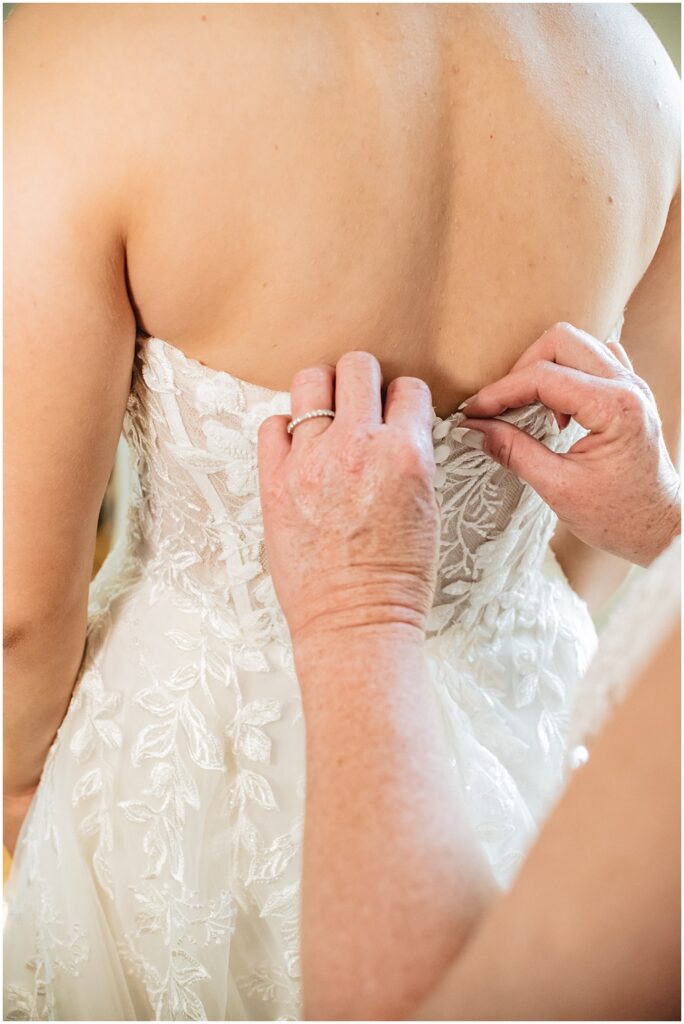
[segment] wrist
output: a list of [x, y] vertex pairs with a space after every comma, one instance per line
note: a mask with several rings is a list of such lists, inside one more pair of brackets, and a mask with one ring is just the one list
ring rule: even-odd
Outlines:
[[672, 542], [681, 532], [681, 486], [679, 479], [671, 494], [663, 503], [654, 519], [653, 527], [649, 534], [649, 547], [643, 554], [640, 564], [645, 567], [651, 564]]
[[305, 650], [323, 645], [340, 645], [355, 641], [368, 642], [388, 637], [412, 639], [420, 643], [425, 637], [422, 615], [412, 613], [401, 607], [383, 606], [382, 608], [368, 609], [341, 608], [328, 614], [321, 614], [301, 625], [295, 631], [291, 631], [291, 639], [294, 650]]
[[309, 586], [304, 586], [287, 616], [293, 647], [316, 645], [321, 637], [327, 642], [345, 642], [354, 637], [382, 636], [388, 633], [411, 636], [420, 641], [424, 640], [424, 627], [434, 594], [434, 580], [429, 576], [410, 571], [364, 568], [363, 575], [352, 569], [318, 574]]
[[306, 689], [310, 682], [320, 681], [327, 676], [339, 678], [340, 674], [352, 674], [361, 683], [370, 676], [370, 667], [375, 670], [384, 662], [410, 658], [422, 648], [425, 637], [424, 629], [412, 623], [398, 620], [357, 622], [341, 619], [318, 622], [308, 630], [293, 637], [293, 652], [300, 685]]

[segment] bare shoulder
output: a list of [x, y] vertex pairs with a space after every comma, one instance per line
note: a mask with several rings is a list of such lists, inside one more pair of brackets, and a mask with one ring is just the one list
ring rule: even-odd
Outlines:
[[[37, 175], [67, 204], [72, 197], [88, 203], [93, 215], [102, 215], [102, 225], [124, 232], [129, 178], [126, 154], [133, 143], [126, 106], [121, 103], [120, 77], [126, 61], [125, 40], [110, 12], [118, 5], [94, 4], [20, 4], [4, 25], [3, 47], [4, 65], [4, 127], [7, 163], [13, 180], [34, 181]], [[115, 31], [110, 31], [109, 19], [115, 22]]]
[[580, 101], [574, 113], [579, 118], [584, 110], [592, 116], [593, 131], [602, 131], [604, 144], [613, 141], [608, 133], [622, 131], [629, 146], [647, 146], [655, 159], [666, 159], [670, 176], [677, 174], [679, 165], [680, 79], [674, 64], [654, 30], [632, 4], [546, 4], [482, 5], [474, 16], [496, 30], [494, 44], [509, 47], [514, 59], [521, 57], [532, 85], [545, 93], [550, 109], [574, 91]]
[[657, 34], [646, 19], [632, 3], [615, 4], [563, 5], [570, 8], [573, 19], [581, 19], [594, 34], [594, 41], [603, 56], [609, 60], [611, 53], [613, 69], [620, 72], [620, 79], [631, 84], [635, 92], [646, 90], [646, 96], [656, 96], [662, 103], [663, 117], [672, 117], [672, 123], [678, 124], [680, 120], [679, 99], [680, 77], [666, 49]]
[[593, 81], [593, 111], [608, 143], [624, 164], [626, 173], [634, 172], [632, 200], [644, 211], [642, 234], [644, 259], [642, 273], [646, 270], [663, 234], [671, 206], [679, 191], [681, 179], [681, 81], [669, 54], [648, 22], [632, 4], [575, 4], [545, 5], [551, 32], [559, 46], [567, 50], [588, 79]]
[[679, 76], [670, 57], [655, 31], [633, 4], [626, 3], [533, 5], [550, 42], [564, 47], [568, 62], [580, 62], [589, 77], [603, 74], [612, 80], [615, 94], [624, 100], [631, 94], [634, 100], [656, 99], [661, 101], [663, 118], [679, 119]]
[[[68, 178], [76, 191], [87, 184], [121, 205], [121, 220], [129, 226], [133, 211], [145, 204], [135, 196], [149, 197], [139, 173], [141, 161], [156, 151], [167, 164], [181, 133], [196, 128], [197, 112], [207, 108], [207, 95], [212, 92], [228, 99], [269, 71], [269, 39], [274, 51], [281, 40], [273, 40], [265, 30], [276, 18], [267, 5], [254, 5], [263, 12], [250, 12], [251, 5], [201, 4], [26, 3], [17, 6], [4, 26], [5, 125], [17, 135], [30, 133], [40, 151], [68, 165]], [[225, 105], [224, 122], [228, 118], [230, 103]], [[200, 128], [212, 136], [204, 120]], [[303, 19], [293, 9], [292, 18]], [[215, 118], [216, 102], [210, 112]]]
[[580, 60], [585, 60], [589, 73], [597, 75], [601, 91], [596, 97], [607, 107], [610, 102], [623, 114], [623, 128], [634, 141], [641, 142], [661, 165], [670, 180], [668, 202], [675, 195], [680, 179], [681, 81], [673, 62], [655, 31], [634, 5], [625, 3], [609, 4], [549, 4], [557, 10], [549, 12], [548, 17], [559, 22], [561, 35], [567, 32]]

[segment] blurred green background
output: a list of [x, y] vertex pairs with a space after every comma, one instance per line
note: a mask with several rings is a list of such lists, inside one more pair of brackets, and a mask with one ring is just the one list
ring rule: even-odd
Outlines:
[[638, 3], [634, 5], [637, 9], [649, 22], [658, 35], [669, 54], [678, 72], [681, 77], [681, 3]]

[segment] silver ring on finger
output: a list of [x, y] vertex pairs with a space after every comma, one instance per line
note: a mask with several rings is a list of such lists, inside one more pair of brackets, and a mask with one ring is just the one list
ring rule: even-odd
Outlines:
[[292, 434], [296, 426], [305, 421], [318, 417], [328, 417], [334, 420], [335, 416], [335, 411], [328, 409], [314, 409], [300, 416], [290, 420], [287, 426], [287, 430], [288, 434]]

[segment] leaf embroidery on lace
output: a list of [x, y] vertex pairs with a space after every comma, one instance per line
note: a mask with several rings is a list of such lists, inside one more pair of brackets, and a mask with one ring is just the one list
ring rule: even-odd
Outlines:
[[[260, 1019], [295, 1019], [301, 1012], [299, 978], [299, 885], [304, 797], [304, 725], [287, 625], [276, 598], [264, 553], [256, 455], [257, 431], [267, 415], [289, 413], [289, 397], [206, 368], [158, 338], [140, 339], [123, 426], [131, 457], [131, 494], [125, 530], [90, 588], [88, 647], [69, 711], [47, 759], [33, 820], [21, 843], [35, 886], [22, 894], [34, 919], [37, 905], [48, 908], [35, 942], [33, 978], [8, 979], [6, 1005], [15, 1018], [59, 1016], [58, 982], [48, 971], [78, 972], [89, 956], [88, 935], [61, 926], [43, 869], [59, 861], [63, 823], [50, 814], [55, 765], [69, 774], [74, 825], [99, 885], [122, 921], [116, 944], [140, 1016], [175, 1020], [224, 1019], [228, 1007], [215, 1004], [218, 979], [232, 987]], [[500, 877], [510, 879], [535, 833], [541, 807], [558, 784], [571, 690], [593, 640], [586, 609], [572, 603], [566, 583], [542, 572], [555, 519], [535, 493], [484, 455], [462, 445], [457, 415], [434, 421], [436, 488], [443, 521], [437, 592], [429, 623], [426, 651], [448, 742], [475, 827]], [[560, 436], [544, 408], [533, 406], [504, 416], [558, 451], [577, 437], [575, 424]], [[233, 970], [230, 951], [263, 936], [248, 970]], [[123, 633], [128, 670], [111, 673], [104, 658]], [[287, 772], [278, 749], [289, 742]]]

